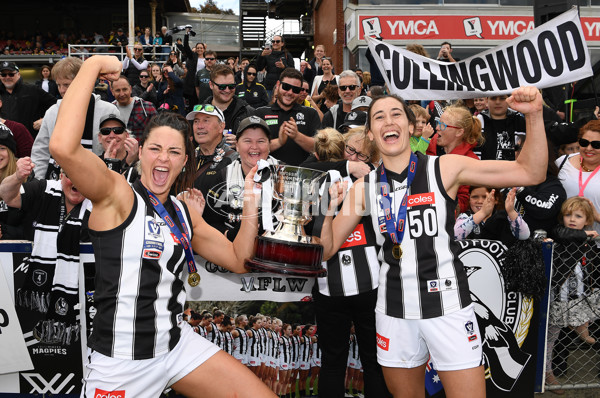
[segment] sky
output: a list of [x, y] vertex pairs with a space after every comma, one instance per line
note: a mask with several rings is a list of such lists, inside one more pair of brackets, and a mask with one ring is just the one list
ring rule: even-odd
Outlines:
[[[227, 10], [228, 9], [232, 9], [235, 13], [237, 16], [239, 13], [239, 0], [217, 0], [213, 1], [219, 6], [219, 8]], [[205, 0], [190, 0], [190, 5], [193, 7], [199, 8], [201, 5], [205, 3]]]

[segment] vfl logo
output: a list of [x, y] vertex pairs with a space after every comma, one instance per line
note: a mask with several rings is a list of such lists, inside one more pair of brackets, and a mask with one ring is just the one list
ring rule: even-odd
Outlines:
[[431, 280], [427, 282], [428, 284], [428, 292], [438, 292], [439, 290], [439, 285], [437, 280]]
[[96, 389], [93, 396], [95, 398], [125, 398], [125, 390], [107, 391], [96, 388]]
[[377, 346], [381, 349], [385, 351], [389, 351], [390, 340], [387, 338], [378, 333], [376, 334], [377, 342]]
[[69, 394], [75, 389], [75, 384], [67, 385], [72, 379], [76, 375], [73, 373], [68, 374], [64, 380], [58, 386], [54, 387], [54, 384], [60, 380], [62, 374], [58, 373], [49, 381], [46, 381], [44, 377], [38, 373], [21, 373], [21, 376], [27, 380], [32, 387], [32, 390], [28, 392], [42, 394], [48, 393], [55, 394]]
[[159, 235], [160, 233], [160, 227], [156, 221], [152, 219], [148, 221], [148, 229], [152, 235]]
[[465, 329], [467, 333], [468, 334], [470, 335], [474, 333], [474, 329], [473, 322], [471, 321], [467, 321], [465, 324]]
[[35, 284], [39, 287], [40, 287], [46, 283], [47, 279], [47, 275], [46, 271], [38, 269], [37, 269], [33, 271], [32, 275], [32, 279], [34, 283]]

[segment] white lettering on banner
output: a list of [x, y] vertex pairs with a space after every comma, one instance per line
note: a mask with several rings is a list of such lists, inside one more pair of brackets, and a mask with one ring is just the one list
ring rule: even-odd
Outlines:
[[[387, 23], [391, 30], [392, 35], [422, 35], [439, 34], [436, 24], [434, 20], [430, 20], [429, 22], [422, 20], [412, 20], [406, 21], [400, 20], [392, 21], [394, 22], [388, 20]], [[398, 33], [396, 33], [396, 29], [398, 29]]]
[[588, 36], [600, 36], [600, 23], [598, 22], [592, 22], [594, 23], [587, 22], [583, 22], [586, 27]]
[[9, 318], [8, 314], [4, 309], [0, 308], [0, 334], [2, 334], [2, 328], [5, 327], [9, 326]]
[[495, 21], [487, 20], [488, 24], [492, 31], [492, 35], [510, 35], [508, 36], [521, 35], [536, 28], [534, 21], [529, 21], [529, 24], [525, 21], [505, 21], [499, 20]]
[[43, 394], [47, 393], [56, 394], [69, 394], [76, 386], [72, 384], [67, 387], [67, 384], [73, 379], [74, 375], [73, 373], [68, 374], [64, 380], [56, 387], [53, 385], [60, 380], [62, 374], [58, 373], [48, 382], [40, 373], [21, 373], [21, 376], [27, 380], [32, 387], [32, 390], [28, 393], [39, 393]]
[[[495, 29], [504, 31], [508, 29], [525, 34], [502, 45], [456, 63], [444, 62], [430, 59], [366, 36], [367, 43], [384, 78], [391, 91], [407, 100], [472, 98], [476, 97], [509, 94], [518, 87], [528, 85], [544, 88], [583, 79], [592, 75], [591, 62], [577, 10], [572, 9], [529, 32], [525, 33], [529, 28], [524, 21], [511, 22], [504, 25], [496, 25]], [[417, 24], [400, 25], [400, 21], [396, 21], [394, 29], [416, 28]]]

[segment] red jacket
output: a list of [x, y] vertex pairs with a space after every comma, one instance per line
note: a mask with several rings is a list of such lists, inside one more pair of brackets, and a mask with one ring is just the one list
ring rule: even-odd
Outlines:
[[[465, 185], [461, 185], [458, 190], [457, 197], [461, 213], [466, 212], [469, 208], [469, 190], [470, 186]], [[453, 154], [467, 156], [479, 160], [479, 157], [473, 152], [473, 148], [477, 145], [473, 144], [468, 144], [467, 142], [463, 142], [452, 150], [449, 154]], [[437, 145], [438, 135], [436, 134], [431, 138], [427, 152], [426, 150], [427, 155], [437, 155]]]

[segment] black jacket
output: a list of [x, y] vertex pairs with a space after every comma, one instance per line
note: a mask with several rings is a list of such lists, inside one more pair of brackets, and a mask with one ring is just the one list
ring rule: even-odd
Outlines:
[[[263, 83], [267, 90], [272, 90], [278, 80], [281, 73], [286, 67], [295, 67], [295, 64], [292, 55], [286, 51], [272, 51], [272, 53], [266, 56], [259, 55], [257, 61], [257, 66], [259, 71], [266, 67], [267, 73]], [[279, 68], [274, 64], [281, 59], [284, 65], [284, 69]]]
[[[183, 46], [178, 48], [185, 54], [186, 58], [186, 65], [187, 73], [184, 79], [184, 94], [186, 97], [196, 99], [195, 84], [194, 80], [196, 75], [196, 71], [198, 62], [198, 55], [190, 49], [189, 40], [189, 34], [185, 34], [184, 37]], [[195, 105], [195, 103], [189, 105], [191, 106]]]
[[235, 91], [235, 96], [239, 98], [244, 100], [247, 104], [254, 108], [268, 105], [269, 99], [266, 89], [262, 84], [256, 82], [256, 80], [249, 84], [247, 82], [247, 71], [248, 67], [245, 68], [247, 69], [243, 71], [244, 77], [244, 82], [238, 84]]
[[56, 98], [42, 89], [33, 85], [24, 82], [21, 78], [16, 84], [12, 92], [8, 92], [2, 83], [0, 83], [0, 98], [2, 101], [2, 107], [0, 110], [0, 115], [2, 118], [22, 123], [29, 131], [34, 138], [37, 136], [37, 130], [33, 130], [33, 122], [43, 117], [48, 108], [57, 102]]
[[[254, 115], [255, 109], [247, 104], [243, 99], [239, 99], [234, 96], [232, 101], [227, 109], [223, 112], [225, 119], [225, 129], [231, 129], [232, 133], [235, 134], [239, 125], [240, 121], [249, 116]], [[211, 104], [214, 97], [210, 96], [205, 102], [205, 104]]]
[[562, 204], [567, 198], [566, 193], [559, 179], [554, 176], [548, 175], [545, 181], [540, 184], [534, 186], [526, 187], [516, 195], [518, 212], [523, 211], [522, 217], [529, 227], [532, 233], [538, 229], [542, 229], [548, 232], [558, 223], [558, 218]]
[[[53, 80], [49, 80], [48, 82], [49, 90], [48, 88], [48, 93], [54, 96], [55, 98], [60, 99], [60, 94], [58, 90], [57, 83]], [[35, 86], [42, 88], [42, 86], [43, 80], [39, 80], [35, 82]]]

